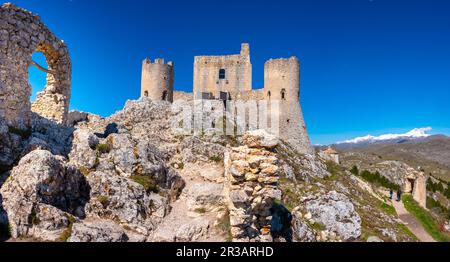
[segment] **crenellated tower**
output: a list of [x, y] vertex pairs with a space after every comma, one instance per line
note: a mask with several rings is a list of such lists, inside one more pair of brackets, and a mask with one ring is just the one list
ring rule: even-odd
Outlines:
[[164, 101], [173, 102], [174, 67], [173, 62], [164, 63], [164, 59], [156, 59], [153, 63], [149, 58], [143, 60], [142, 68], [141, 91], [141, 97], [148, 97], [156, 101]]

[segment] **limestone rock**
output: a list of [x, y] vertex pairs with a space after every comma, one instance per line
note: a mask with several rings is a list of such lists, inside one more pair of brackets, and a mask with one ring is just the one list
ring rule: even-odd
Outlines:
[[326, 227], [328, 231], [334, 232], [344, 240], [353, 240], [358, 238], [361, 234], [361, 219], [353, 205], [346, 196], [335, 191], [332, 191], [324, 195], [323, 195], [316, 199], [305, 202], [305, 209], [312, 214], [312, 218]]
[[79, 168], [92, 169], [96, 165], [97, 157], [97, 153], [95, 150], [96, 146], [99, 144], [99, 140], [97, 136], [87, 130], [83, 129], [79, 129], [74, 132], [73, 144], [72, 149], [69, 155], [70, 161], [76, 164]]
[[24, 157], [12, 171], [10, 176], [0, 190], [3, 200], [3, 207], [7, 213], [13, 237], [33, 237], [40, 238], [44, 240], [55, 240], [57, 234], [61, 233], [61, 230], [69, 225], [68, 220], [72, 214], [82, 217], [84, 215], [82, 209], [89, 197], [88, 194], [89, 189], [84, 176], [80, 174], [74, 166], [67, 164], [64, 158], [52, 155], [50, 152], [42, 150], [35, 150]]
[[370, 236], [369, 238], [368, 236], [367, 242], [384, 242], [383, 240], [376, 236]]
[[244, 144], [251, 148], [262, 148], [271, 149], [275, 147], [279, 144], [279, 139], [275, 136], [262, 129], [258, 129], [260, 130], [249, 131], [245, 133], [242, 139]]
[[188, 210], [194, 211], [197, 209], [204, 209], [207, 211], [222, 209], [225, 202], [223, 195], [223, 185], [215, 183], [201, 182], [203, 183], [195, 183], [187, 189], [183, 194], [187, 199]]
[[295, 217], [293, 221], [293, 237], [295, 241], [302, 242], [316, 242], [316, 239], [314, 231], [310, 228], [308, 224], [307, 224], [301, 219], [297, 217]]
[[169, 211], [170, 207], [167, 199], [156, 194], [148, 195], [143, 186], [129, 179], [110, 173], [104, 173], [98, 171], [90, 174], [87, 178], [91, 188], [90, 193], [90, 201], [85, 207], [87, 217], [113, 220], [127, 225], [137, 231], [143, 234], [147, 234], [149, 230], [153, 229]]
[[92, 220], [80, 222], [73, 224], [70, 239], [69, 237], [68, 242], [128, 242], [129, 239], [123, 228], [111, 221], [103, 220]]

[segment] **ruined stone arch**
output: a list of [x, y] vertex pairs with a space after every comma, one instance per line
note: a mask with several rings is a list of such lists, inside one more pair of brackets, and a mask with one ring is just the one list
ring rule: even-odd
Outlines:
[[[67, 117], [71, 92], [71, 63], [67, 47], [64, 42], [56, 37], [41, 21], [39, 17], [26, 10], [17, 7], [9, 3], [1, 5], [0, 14], [0, 55], [0, 119], [4, 119], [8, 125], [25, 130], [31, 126], [31, 112], [33, 111], [60, 124], [65, 124]], [[40, 52], [44, 54], [47, 60], [48, 68], [37, 67], [47, 73], [47, 82], [43, 91], [38, 94], [35, 102], [31, 105], [30, 99], [31, 89], [28, 78], [28, 67], [35, 65], [32, 60], [33, 52]]]

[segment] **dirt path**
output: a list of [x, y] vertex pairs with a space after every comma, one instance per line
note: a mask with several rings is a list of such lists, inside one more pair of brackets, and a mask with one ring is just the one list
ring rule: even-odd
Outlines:
[[[214, 225], [218, 214], [216, 211], [207, 211], [197, 212], [188, 208], [197, 202], [201, 203], [209, 201], [204, 197], [210, 193], [213, 195], [221, 195], [223, 191], [222, 187], [215, 187], [216, 183], [210, 181], [196, 172], [186, 172], [186, 169], [191, 171], [192, 167], [181, 170], [180, 174], [183, 178], [186, 184], [181, 195], [178, 200], [173, 203], [171, 212], [167, 215], [150, 238], [151, 241], [163, 241], [167, 242], [180, 241], [225, 242], [227, 237], [224, 233], [219, 231]], [[223, 177], [223, 167], [212, 166], [208, 169], [205, 165], [203, 168], [204, 175], [210, 175]], [[212, 203], [204, 203], [205, 206]], [[198, 169], [201, 170], [200, 166]]]
[[394, 200], [392, 200], [393, 207], [394, 207], [400, 219], [417, 238], [422, 242], [436, 242], [425, 230], [417, 219], [406, 210], [402, 201], [397, 202], [394, 198]]

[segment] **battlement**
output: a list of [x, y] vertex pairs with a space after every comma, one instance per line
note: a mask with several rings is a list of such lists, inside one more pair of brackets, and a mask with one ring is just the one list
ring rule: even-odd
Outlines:
[[156, 58], [153, 63], [150, 58], [143, 59], [142, 69], [141, 92], [141, 96], [150, 98], [153, 100], [158, 101], [162, 100], [172, 102], [173, 100], [174, 67], [174, 63], [170, 61], [166, 64], [163, 58]]
[[171, 61], [167, 62], [167, 64], [165, 64], [165, 60], [162, 58], [156, 58], [153, 63], [150, 58], [147, 58], [143, 60], [143, 64], [145, 65], [146, 64], [155, 64], [172, 66], [172, 67], [174, 66], [174, 63]]

